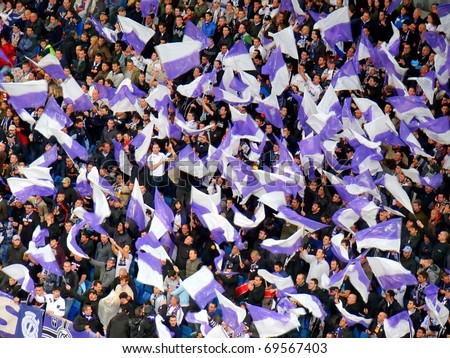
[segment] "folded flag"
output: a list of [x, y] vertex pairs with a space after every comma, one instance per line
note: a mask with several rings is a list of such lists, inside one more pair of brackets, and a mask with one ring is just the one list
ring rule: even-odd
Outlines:
[[302, 241], [304, 234], [304, 230], [302, 227], [289, 237], [290, 238], [277, 240], [268, 238], [261, 243], [261, 247], [275, 254], [285, 254], [290, 255], [297, 251], [302, 245]]
[[81, 230], [85, 223], [81, 222], [74, 225], [73, 225], [68, 234], [67, 239], [67, 246], [70, 252], [74, 254], [75, 256], [79, 256], [87, 259], [88, 257], [86, 254], [79, 246], [76, 239], [79, 231]]
[[183, 42], [187, 43], [192, 42], [196, 42], [201, 44], [201, 51], [209, 46], [209, 41], [207, 37], [197, 26], [195, 26], [193, 22], [188, 20], [186, 23], [185, 29], [184, 31]]
[[132, 46], [137, 54], [141, 54], [149, 40], [154, 36], [155, 32], [154, 30], [148, 27], [144, 26], [133, 20], [129, 18], [121, 16], [117, 16], [119, 23], [121, 27], [123, 36], [122, 38], [128, 45]]
[[386, 291], [391, 289], [394, 290], [400, 288], [405, 285], [413, 285], [417, 284], [416, 278], [411, 272], [407, 270], [398, 262], [389, 259], [377, 257], [367, 257], [370, 266], [382, 289]]
[[206, 336], [209, 332], [211, 330], [211, 326], [209, 324], [209, 320], [208, 313], [206, 310], [202, 310], [198, 312], [194, 312], [188, 311], [185, 316], [186, 321], [190, 323], [196, 324], [200, 324], [200, 331], [202, 332], [203, 336]]
[[446, 144], [450, 144], [450, 122], [447, 116], [443, 116], [433, 120], [429, 120], [428, 122], [421, 124], [421, 126], [428, 137], [435, 141], [439, 143]]
[[303, 226], [307, 231], [312, 232], [322, 229], [329, 226], [313, 220], [312, 220], [300, 215], [291, 209], [285, 206], [280, 205], [277, 210], [280, 212], [274, 216], [285, 220], [294, 225], [299, 226]]

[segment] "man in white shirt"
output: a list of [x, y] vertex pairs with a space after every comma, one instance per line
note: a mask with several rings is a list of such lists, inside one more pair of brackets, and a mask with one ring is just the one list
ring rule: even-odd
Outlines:
[[252, 58], [254, 57], [254, 50], [258, 50], [264, 61], [267, 57], [267, 51], [261, 43], [261, 39], [257, 37], [256, 36], [253, 40], [253, 46], [250, 47], [249, 53]]
[[322, 279], [322, 275], [328, 276], [329, 271], [330, 269], [328, 264], [325, 259], [325, 255], [323, 249], [318, 249], [315, 255], [310, 255], [302, 248], [300, 248], [300, 258], [310, 264], [310, 267], [307, 278], [307, 283], [313, 278], [318, 280], [319, 287], [323, 288]]
[[51, 314], [59, 317], [63, 317], [65, 313], [65, 301], [60, 295], [61, 292], [59, 287], [55, 286], [52, 290], [52, 294], [46, 294], [45, 297], [45, 301], [47, 302], [46, 311], [47, 314]]

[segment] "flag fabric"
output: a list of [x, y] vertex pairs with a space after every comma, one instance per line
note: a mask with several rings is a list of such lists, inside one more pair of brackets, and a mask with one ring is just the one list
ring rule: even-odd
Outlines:
[[146, 163], [147, 159], [147, 153], [150, 147], [152, 141], [154, 126], [153, 120], [148, 124], [147, 124], [139, 134], [131, 140], [131, 145], [135, 146], [135, 159], [138, 164], [140, 169], [142, 169]]
[[360, 41], [355, 55], [359, 61], [364, 60], [362, 59], [370, 58], [374, 59], [376, 55], [376, 53], [366, 34], [363, 32], [361, 32]]
[[121, 143], [119, 143], [116, 139], [112, 138], [111, 141], [113, 143], [114, 149], [114, 156], [116, 161], [119, 165], [119, 169], [125, 174], [129, 176], [131, 176], [132, 170], [132, 165], [129, 160], [127, 155]]
[[195, 26], [193, 22], [188, 20], [185, 25], [184, 35], [183, 38], [183, 42], [189, 43], [190, 42], [196, 42], [201, 44], [200, 50], [201, 49], [202, 50], [208, 47], [209, 43], [209, 41], [207, 37], [197, 26]]
[[298, 23], [302, 23], [301, 19], [305, 17], [305, 14], [301, 7], [299, 2], [295, 0], [281, 0], [280, 5], [280, 11], [288, 11], [292, 13], [295, 13]]
[[36, 248], [42, 247], [45, 246], [45, 238], [49, 236], [49, 232], [48, 229], [45, 228], [43, 229], [38, 225], [33, 232], [32, 236], [32, 240], [34, 243]]
[[165, 250], [162, 244], [158, 239], [154, 233], [150, 230], [146, 235], [139, 237], [136, 241], [135, 246], [137, 251], [141, 250], [151, 254], [153, 256], [161, 260], [166, 260], [170, 262], [172, 261], [168, 254]]
[[233, 224], [236, 226], [243, 228], [254, 228], [260, 225], [261, 222], [264, 221], [265, 217], [265, 212], [264, 205], [260, 205], [256, 210], [256, 214], [255, 212], [254, 218], [250, 219], [248, 218], [244, 215], [234, 206], [232, 207], [233, 213], [234, 211]]
[[24, 265], [18, 264], [13, 264], [2, 268], [2, 272], [11, 277], [21, 284], [21, 288], [25, 291], [30, 293], [33, 292], [35, 286], [33, 281], [30, 276], [28, 269]]
[[128, 45], [132, 46], [136, 53], [139, 54], [143, 51], [148, 41], [154, 36], [155, 32], [154, 30], [148, 27], [144, 26], [133, 20], [129, 18], [121, 16], [117, 16], [118, 21], [121, 27], [123, 36], [122, 38]]
[[357, 90], [362, 91], [361, 83], [358, 75], [359, 73], [359, 62], [357, 65], [354, 60], [350, 60], [343, 65], [332, 79], [331, 83], [335, 91], [350, 90]]
[[220, 207], [221, 199], [221, 189], [216, 193], [212, 195], [207, 194], [202, 192], [193, 186], [191, 189], [191, 197], [190, 204], [195, 206], [200, 209], [200, 213], [210, 213], [217, 214], [221, 211]]
[[443, 36], [439, 33], [430, 31], [427, 31], [421, 34], [434, 51], [440, 55], [445, 55], [445, 52], [447, 48], [447, 44]]
[[154, 200], [155, 214], [163, 224], [166, 228], [171, 228], [174, 220], [174, 214], [170, 207], [168, 206], [162, 197], [157, 187], [155, 187]]
[[156, 16], [158, 15], [158, 9], [159, 5], [158, 0], [141, 0], [141, 9], [143, 16], [144, 17], [145, 17], [152, 13]]
[[29, 248], [26, 252], [32, 260], [39, 264], [44, 269], [58, 276], [62, 276], [63, 274], [60, 267], [58, 262], [56, 260], [53, 250], [49, 244], [43, 247], [37, 248], [34, 242], [32, 240], [29, 244]]
[[163, 279], [162, 270], [162, 265], [160, 259], [156, 257], [149, 253], [143, 252], [139, 252], [137, 260], [139, 270], [136, 279], [141, 283], [159, 288], [162, 291], [164, 291]]
[[123, 86], [120, 88], [118, 88], [113, 98], [109, 101], [109, 105], [113, 113], [122, 112], [138, 112], [142, 117], [143, 113], [143, 110], [140, 105], [137, 99], [130, 90], [128, 86]]
[[220, 244], [224, 239], [228, 242], [233, 242], [237, 240], [238, 234], [236, 230], [227, 219], [223, 216], [219, 214], [213, 213], [206, 213], [202, 215], [202, 220], [203, 220], [213, 236], [216, 234], [221, 233], [221, 235], [214, 238], [216, 242]]
[[298, 226], [304, 226], [305, 230], [312, 232], [322, 229], [329, 226], [310, 219], [309, 219], [298, 214], [291, 209], [285, 206], [279, 206], [278, 209], [279, 213], [274, 216], [283, 219], [292, 224]]
[[398, 133], [395, 128], [389, 116], [383, 115], [365, 124], [364, 128], [367, 133], [369, 137], [372, 141], [381, 141], [381, 142], [393, 145], [403, 145], [403, 143], [399, 137]]
[[52, 78], [57, 79], [65, 80], [67, 77], [59, 61], [56, 57], [55, 55], [49, 53], [40, 60], [37, 64], [38, 67], [42, 69], [49, 74]]
[[186, 97], [191, 98], [195, 98], [200, 96], [207, 91], [214, 74], [213, 71], [209, 73], [205, 73], [198, 77], [188, 84], [180, 85], [177, 88], [177, 92]]
[[448, 116], [443, 116], [433, 120], [429, 120], [429, 121], [420, 125], [423, 129], [426, 135], [433, 140], [439, 143], [446, 144], [450, 144], [450, 124]]
[[43, 80], [32, 81], [15, 83], [6, 83], [4, 82], [0, 83], [0, 88], [7, 92], [9, 96], [9, 101], [15, 109], [24, 108], [34, 108], [39, 107], [44, 105], [47, 99], [48, 85], [47, 81]]
[[291, 57], [298, 60], [298, 54], [297, 50], [296, 41], [294, 35], [293, 27], [289, 26], [280, 31], [275, 33], [269, 32], [269, 36], [273, 38], [275, 44], [280, 48], [282, 53]]
[[342, 232], [340, 233], [332, 236], [331, 241], [332, 247], [332, 251], [337, 258], [343, 262], [350, 262], [349, 253], [345, 247], [341, 244], [344, 238], [344, 234]]
[[434, 99], [434, 97], [436, 76], [434, 71], [429, 71], [422, 77], [409, 77], [408, 80], [415, 80], [422, 89], [425, 95], [429, 101], [432, 106]]
[[86, 111], [92, 109], [93, 105], [87, 94], [83, 92], [80, 86], [74, 78], [70, 76], [70, 78], [61, 83], [61, 85], [63, 92], [63, 99], [66, 104], [72, 104], [76, 111]]
[[191, 298], [195, 301], [200, 309], [204, 308], [216, 295], [215, 291], [224, 292], [223, 287], [216, 281], [215, 281], [213, 273], [205, 266], [202, 266], [197, 272], [185, 279], [182, 283], [182, 285], [188, 293]]
[[316, 296], [308, 294], [290, 294], [288, 293], [287, 295], [296, 301], [309, 311], [314, 317], [318, 318], [323, 321], [326, 317], [326, 313], [321, 302]]
[[180, 171], [184, 172], [197, 178], [201, 178], [208, 174], [208, 170], [190, 145], [186, 145], [178, 154], [176, 159], [169, 164], [168, 171], [168, 175], [174, 184], [178, 184], [179, 174]]
[[243, 41], [241, 40], [236, 42], [223, 58], [223, 66], [232, 68], [235, 71], [254, 71], [255, 67], [251, 57]]
[[405, 121], [411, 127], [411, 121], [414, 119], [421, 123], [425, 123], [435, 119], [434, 117], [421, 96], [396, 96], [390, 97], [387, 100], [395, 109], [396, 114], [400, 119]]
[[21, 119], [29, 124], [31, 125], [29, 126], [34, 126], [36, 122], [36, 121], [27, 110], [19, 108], [20, 109], [16, 109], [17, 114]]
[[375, 175], [382, 170], [380, 162], [383, 158], [380, 148], [374, 149], [368, 148], [364, 146], [359, 146], [355, 151], [351, 163], [351, 167], [354, 173], [358, 174], [367, 171], [369, 171], [371, 175]]
[[247, 314], [244, 308], [240, 307], [236, 305], [218, 291], [216, 289], [215, 291], [222, 313], [223, 321], [233, 330], [235, 335], [237, 335], [242, 332], [243, 332], [244, 328], [243, 322]]
[[157, 53], [164, 69], [169, 80], [174, 80], [188, 71], [200, 65], [200, 58], [199, 53], [201, 46], [201, 42], [188, 41], [190, 42], [182, 42], [162, 44], [155, 47]]
[[398, 262], [389, 259], [377, 257], [367, 257], [370, 266], [382, 289], [386, 291], [391, 289], [394, 290], [399, 288], [405, 285], [413, 285], [417, 284], [416, 276], [407, 270]]
[[351, 226], [357, 221], [360, 217], [356, 212], [349, 208], [341, 208], [335, 212], [332, 217], [332, 220], [334, 224], [343, 228], [350, 232], [352, 232]]
[[393, 33], [387, 45], [387, 47], [391, 55], [395, 57], [398, 55], [400, 47], [400, 34], [399, 29], [395, 26], [393, 22], [391, 22], [391, 25]]
[[31, 167], [50, 167], [57, 159], [58, 154], [57, 147], [56, 145], [53, 145], [51, 149], [45, 152], [38, 158], [29, 165]]
[[367, 200], [365, 197], [357, 197], [357, 198], [348, 203], [347, 206], [360, 216], [369, 226], [375, 226], [377, 223], [377, 216], [379, 211], [379, 207], [372, 201]]
[[89, 258], [86, 254], [79, 246], [76, 239], [79, 231], [83, 227], [85, 223], [81, 222], [74, 225], [73, 225], [68, 234], [67, 239], [67, 246], [70, 252], [77, 256], [78, 256], [85, 258]]
[[45, 137], [49, 139], [53, 134], [53, 130], [60, 130], [64, 127], [69, 128], [73, 123], [71, 120], [61, 108], [53, 97], [48, 100], [43, 113], [37, 122], [35, 128], [37, 130]]
[[264, 99], [259, 101], [258, 106], [256, 110], [264, 115], [267, 120], [274, 126], [278, 128], [283, 128], [283, 122], [281, 117], [279, 104], [277, 99], [276, 92], [272, 92], [269, 96]]
[[220, 101], [223, 101], [229, 104], [234, 105], [246, 105], [250, 104], [253, 100], [251, 96], [249, 95], [243, 98], [239, 97], [228, 91], [225, 91], [218, 87], [214, 87], [212, 92], [215, 98]]
[[441, 173], [434, 174], [428, 175], [430, 176], [424, 177], [420, 176], [418, 170], [414, 168], [410, 168], [412, 169], [405, 169], [401, 171], [416, 184], [422, 185], [429, 186], [435, 189], [439, 188], [443, 181], [443, 177]]
[[408, 69], [400, 67], [394, 56], [390, 53], [385, 42], [376, 48], [376, 52], [378, 57], [383, 64], [388, 74], [392, 74], [400, 79], [402, 79], [406, 73]]
[[302, 245], [302, 240], [305, 232], [302, 227], [289, 237], [290, 238], [277, 240], [268, 238], [261, 243], [261, 247], [275, 254], [285, 254], [290, 255], [297, 251]]
[[164, 318], [160, 315], [158, 314], [155, 318], [156, 329], [158, 337], [159, 338], [164, 339], [168, 339], [172, 338], [172, 334], [169, 329], [164, 323]]
[[39, 196], [52, 196], [55, 194], [56, 190], [53, 183], [46, 180], [30, 179], [14, 177], [6, 179], [11, 191], [16, 198], [23, 203], [28, 200], [29, 197], [38, 195]]
[[425, 152], [421, 145], [417, 139], [413, 134], [407, 125], [404, 121], [401, 121], [400, 124], [400, 131], [399, 129], [400, 139], [406, 144], [407, 144], [411, 151], [414, 155], [420, 155], [427, 158], [432, 158], [430, 157], [432, 156]]
[[256, 328], [259, 334], [260, 338], [264, 338], [277, 337], [282, 335], [293, 330], [298, 329], [300, 325], [298, 320], [296, 316], [292, 313], [281, 314], [261, 307], [251, 305], [247, 303], [246, 306]]
[[79, 175], [77, 176], [76, 183], [76, 189], [80, 196], [83, 197], [87, 197], [91, 195], [92, 195], [93, 190], [86, 177], [87, 171], [86, 169], [83, 165], [79, 170]]
[[357, 244], [359, 250], [366, 248], [377, 248], [384, 251], [393, 251], [400, 252], [400, 248], [402, 220], [401, 218], [395, 218], [368, 228], [356, 232], [355, 237]]
[[65, 151], [69, 157], [73, 160], [78, 157], [83, 161], [88, 161], [88, 153], [87, 149], [63, 131], [55, 129], [51, 129], [52, 134], [53, 134], [61, 146]]
[[437, 321], [442, 326], [440, 327], [445, 327], [447, 323], [449, 315], [449, 311], [445, 304], [441, 302], [437, 299], [437, 292], [438, 288], [432, 284], [426, 287], [431, 286], [431, 289], [424, 289], [425, 295], [425, 301], [426, 307], [429, 312], [431, 318]]
[[127, 210], [126, 215], [127, 219], [131, 219], [135, 221], [140, 231], [145, 229], [146, 225], [146, 212], [141, 192], [137, 178], [136, 177], [134, 184], [133, 190], [131, 194], [130, 201]]
[[296, 289], [294, 288], [294, 284], [291, 276], [286, 277], [282, 277], [278, 275], [274, 274], [271, 273], [264, 269], [259, 269], [258, 271], [258, 275], [260, 276], [266, 281], [276, 286], [277, 289], [284, 294], [287, 293], [295, 293]]
[[439, 17], [440, 23], [441, 23], [438, 29], [448, 35], [450, 32], [450, 4], [445, 4], [443, 3], [437, 6], [437, 10]]
[[338, 43], [338, 42], [353, 41], [353, 38], [350, 23], [349, 11], [347, 6], [341, 8], [334, 11], [324, 18], [315, 23], [313, 28], [320, 30], [324, 39], [328, 44], [330, 48], [334, 48], [334, 45]]
[[399, 182], [396, 176], [385, 173], [384, 178], [384, 185], [386, 189], [390, 192], [393, 197], [397, 200], [409, 211], [414, 215], [414, 212], [412, 207], [411, 202], [407, 194]]
[[369, 319], [349, 313], [343, 306], [341, 301], [340, 301], [336, 304], [335, 305], [336, 307], [345, 319], [347, 323], [348, 326], [351, 327], [357, 324], [360, 324], [367, 328], [368, 328], [372, 320], [372, 318]]
[[276, 49], [272, 51], [267, 61], [263, 67], [261, 72], [266, 75], [268, 75], [272, 85], [272, 93], [278, 96], [282, 94], [289, 85], [289, 75], [288, 70], [281, 51], [281, 47], [277, 47]]
[[190, 323], [196, 324], [200, 324], [200, 330], [204, 337], [205, 336], [209, 333], [210, 329], [211, 331], [211, 327], [209, 324], [209, 320], [208, 313], [206, 310], [202, 310], [198, 312], [194, 312], [188, 311], [185, 316], [186, 321]]
[[115, 43], [117, 40], [117, 34], [112, 30], [106, 27], [103, 27], [99, 21], [93, 16], [91, 16], [90, 19], [96, 30], [99, 34], [99, 35], [104, 37], [107, 40], [112, 43]]
[[414, 336], [414, 331], [413, 327], [412, 322], [407, 311], [401, 311], [401, 312], [391, 317], [385, 319], [383, 323], [385, 333], [387, 338], [401, 338], [407, 335], [411, 338]]

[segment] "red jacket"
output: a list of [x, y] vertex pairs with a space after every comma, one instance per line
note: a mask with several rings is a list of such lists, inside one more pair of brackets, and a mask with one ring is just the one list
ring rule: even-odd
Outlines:
[[6, 66], [10, 66], [15, 64], [16, 58], [16, 50], [14, 46], [11, 43], [7, 42], [3, 45], [1, 45], [1, 48], [5, 54], [8, 59], [10, 60], [11, 64], [8, 63], [2, 59], [0, 57], [0, 67]]

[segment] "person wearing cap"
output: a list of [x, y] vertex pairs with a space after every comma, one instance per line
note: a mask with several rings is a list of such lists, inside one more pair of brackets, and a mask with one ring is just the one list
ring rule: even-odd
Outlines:
[[52, 315], [60, 317], [63, 317], [65, 313], [65, 301], [61, 296], [61, 290], [59, 286], [55, 286], [52, 290], [52, 293], [48, 294], [45, 295], [45, 301], [47, 302], [46, 309], [46, 313]]
[[22, 245], [21, 239], [19, 235], [14, 235], [12, 239], [12, 241], [10, 245], [7, 249], [4, 262], [4, 266], [6, 267], [13, 264], [21, 264], [26, 265], [25, 254], [26, 250], [27, 250], [23, 244]]
[[62, 186], [58, 189], [58, 193], [64, 193], [66, 202], [69, 207], [73, 207], [75, 201], [80, 198], [79, 197], [78, 193], [72, 185], [72, 181], [69, 177], [65, 177], [62, 181]]
[[412, 273], [415, 273], [417, 270], [417, 263], [415, 259], [415, 256], [411, 247], [409, 246], [405, 246], [402, 250], [402, 255], [400, 258], [400, 262], [403, 267], [408, 270]]
[[99, 274], [98, 276], [104, 287], [109, 287], [114, 280], [116, 276], [116, 272], [115, 268], [116, 264], [116, 258], [112, 256], [107, 259], [106, 262], [99, 261], [90, 257], [90, 262], [96, 269]]

